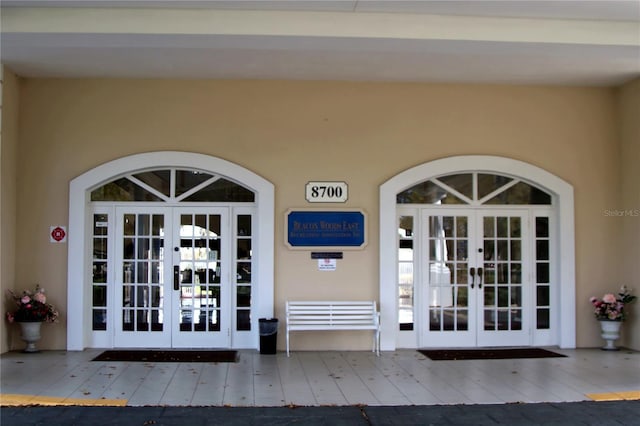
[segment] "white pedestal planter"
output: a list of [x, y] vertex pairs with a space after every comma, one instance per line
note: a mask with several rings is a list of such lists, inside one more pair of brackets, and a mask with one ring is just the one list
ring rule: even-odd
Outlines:
[[41, 337], [40, 331], [42, 322], [19, 322], [21, 329], [21, 339], [27, 343], [27, 345], [23, 352], [38, 352], [38, 350], [35, 345], [35, 344]]
[[622, 321], [600, 320], [601, 332], [601, 337], [606, 341], [606, 345], [601, 349], [615, 351], [620, 349], [614, 345], [615, 340], [616, 340], [620, 337], [620, 333], [619, 333]]

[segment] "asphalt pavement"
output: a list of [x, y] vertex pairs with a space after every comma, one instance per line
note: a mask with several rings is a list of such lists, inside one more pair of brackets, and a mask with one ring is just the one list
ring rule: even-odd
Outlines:
[[43, 425], [54, 426], [89, 425], [93, 426], [112, 425], [156, 426], [245, 425], [255, 425], [266, 426], [303, 424], [307, 426], [324, 425], [485, 425], [556, 425], [560, 426], [581, 425], [640, 425], [640, 400], [628, 401], [575, 402], [561, 403], [474, 405], [384, 406], [254, 407], [104, 407], [60, 406], [25, 406], [0, 408], [0, 425], [5, 426]]

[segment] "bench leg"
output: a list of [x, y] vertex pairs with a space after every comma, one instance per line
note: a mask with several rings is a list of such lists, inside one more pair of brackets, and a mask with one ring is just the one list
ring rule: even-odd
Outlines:
[[287, 328], [286, 337], [286, 347], [287, 357], [291, 356], [290, 355], [289, 344], [289, 331]]

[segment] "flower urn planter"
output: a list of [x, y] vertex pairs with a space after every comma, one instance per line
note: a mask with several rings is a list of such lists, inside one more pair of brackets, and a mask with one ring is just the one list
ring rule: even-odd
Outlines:
[[620, 349], [614, 345], [615, 340], [617, 340], [620, 336], [620, 328], [623, 321], [609, 320], [600, 320], [601, 332], [601, 337], [606, 341], [606, 345], [602, 348], [603, 350], [616, 351]]
[[41, 337], [40, 331], [42, 322], [38, 321], [33, 322], [19, 322], [21, 329], [21, 339], [27, 343], [27, 347], [22, 352], [31, 353], [40, 351], [36, 347], [35, 342], [37, 342]]

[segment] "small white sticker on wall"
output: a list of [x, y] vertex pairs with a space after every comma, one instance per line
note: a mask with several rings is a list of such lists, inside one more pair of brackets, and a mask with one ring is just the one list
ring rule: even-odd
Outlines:
[[318, 265], [319, 271], [336, 271], [337, 261], [336, 259], [318, 259]]
[[67, 235], [66, 228], [65, 226], [51, 226], [50, 229], [50, 242], [55, 243], [65, 243], [67, 239]]

